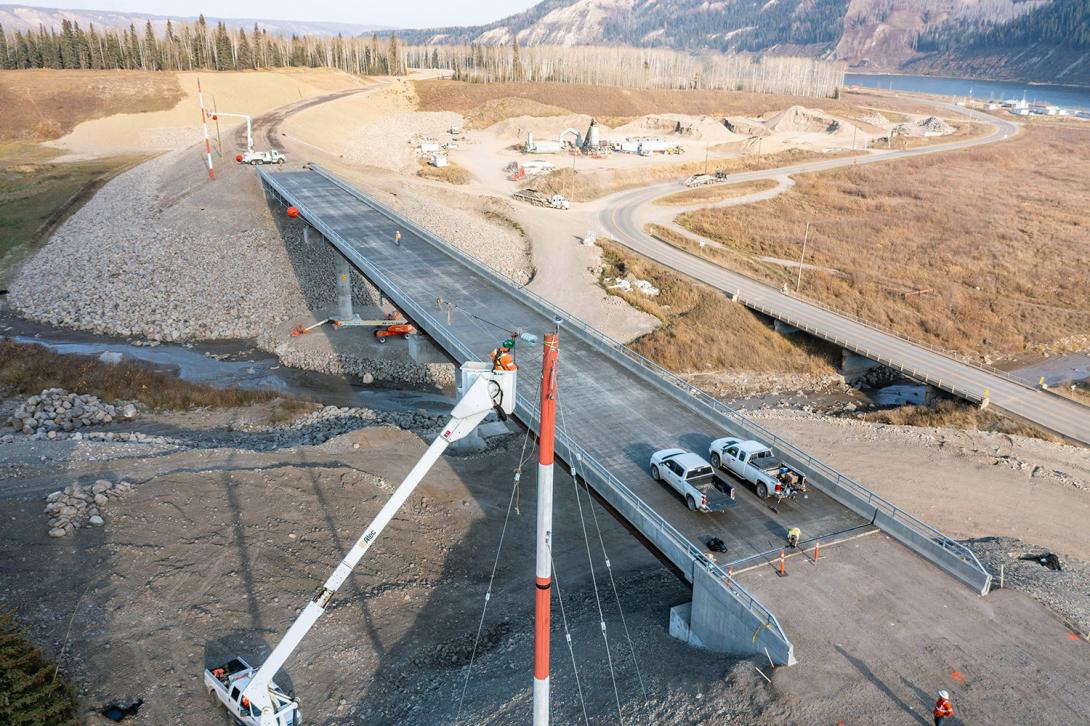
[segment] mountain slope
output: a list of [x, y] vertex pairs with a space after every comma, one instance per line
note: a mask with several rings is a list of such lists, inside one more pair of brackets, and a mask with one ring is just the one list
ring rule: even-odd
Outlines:
[[[41, 26], [60, 29], [63, 19], [78, 24], [85, 29], [93, 23], [96, 28], [126, 29], [132, 24], [141, 29], [149, 19], [157, 33], [162, 33], [168, 19], [190, 23], [196, 21], [195, 17], [162, 16], [138, 13], [93, 10], [44, 8], [10, 4], [0, 4], [0, 24], [7, 32], [36, 30]], [[229, 29], [242, 28], [248, 30], [256, 23], [271, 34], [304, 34], [325, 36], [339, 34], [352, 35], [390, 29], [386, 27], [333, 22], [308, 22], [261, 19], [225, 19], [206, 17], [207, 22], [214, 24], [222, 20]]]
[[1062, 73], [1065, 82], [1090, 83], [1090, 59], [1079, 60], [1090, 52], [1090, 0], [546, 0], [523, 12], [483, 26], [397, 31], [409, 43], [506, 43], [564, 45], [597, 44], [671, 48], [690, 51], [709, 49], [841, 59], [857, 70], [895, 70], [953, 74], [982, 73], [988, 76], [1047, 81]]

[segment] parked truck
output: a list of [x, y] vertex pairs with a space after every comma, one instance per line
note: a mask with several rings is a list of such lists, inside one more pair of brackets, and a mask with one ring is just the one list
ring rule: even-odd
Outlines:
[[697, 454], [674, 448], [656, 451], [650, 458], [650, 474], [655, 481], [665, 481], [683, 497], [689, 510], [709, 512], [721, 510], [731, 505], [735, 495], [733, 486], [717, 478], [710, 464]]
[[806, 496], [807, 486], [805, 475], [777, 458], [771, 448], [758, 441], [727, 437], [714, 440], [709, 447], [709, 458], [712, 466], [717, 470], [728, 471], [742, 480], [753, 484], [757, 495], [763, 499], [775, 497], [778, 503], [784, 499], [796, 499], [798, 494]]
[[[241, 723], [247, 726], [261, 726], [261, 711], [243, 694], [257, 671], [242, 659], [235, 657], [225, 664], [204, 669], [204, 684], [212, 703], [222, 705], [232, 719], [232, 723]], [[275, 682], [269, 682], [268, 691], [275, 714], [275, 724], [288, 724], [292, 726], [302, 726], [297, 700], [278, 687]]]
[[536, 206], [548, 207], [556, 209], [566, 210], [570, 209], [570, 201], [562, 195], [558, 194], [549, 195], [532, 189], [526, 189], [515, 192], [513, 196], [515, 199], [529, 203]]

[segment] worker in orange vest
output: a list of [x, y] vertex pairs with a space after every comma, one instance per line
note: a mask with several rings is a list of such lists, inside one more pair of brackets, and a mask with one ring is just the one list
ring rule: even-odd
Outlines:
[[492, 351], [491, 355], [494, 371], [513, 371], [517, 369], [512, 351], [515, 345], [515, 340], [508, 338], [497, 348]]
[[399, 230], [395, 230], [395, 235], [394, 240], [396, 245], [400, 246], [401, 236], [401, 234]]
[[954, 715], [954, 710], [949, 698], [948, 692], [941, 689], [938, 693], [938, 698], [933, 710], [934, 720], [935, 726], [941, 726], [946, 720]]

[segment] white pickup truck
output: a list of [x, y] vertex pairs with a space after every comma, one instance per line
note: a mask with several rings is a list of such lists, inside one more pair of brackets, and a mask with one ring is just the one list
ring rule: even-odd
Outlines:
[[[260, 726], [260, 713], [241, 695], [257, 671], [240, 658], [234, 658], [226, 664], [206, 669], [204, 673], [204, 682], [212, 705], [223, 705], [234, 721], [249, 726]], [[275, 715], [275, 724], [288, 726], [301, 726], [302, 723], [296, 700], [285, 693], [274, 683], [270, 683], [270, 692], [273, 697], [273, 702], [279, 709]]]
[[763, 499], [772, 496], [776, 497], [778, 502], [786, 498], [795, 499], [799, 493], [805, 494], [807, 490], [806, 478], [802, 473], [784, 463], [777, 460], [772, 449], [758, 441], [727, 437], [714, 440], [709, 446], [709, 458], [713, 467], [718, 470], [725, 470], [754, 485], [758, 496]]
[[717, 479], [711, 465], [697, 454], [674, 448], [657, 451], [650, 458], [650, 474], [655, 481], [665, 481], [684, 498], [689, 509], [708, 512], [721, 510], [731, 505], [734, 498], [734, 487]]

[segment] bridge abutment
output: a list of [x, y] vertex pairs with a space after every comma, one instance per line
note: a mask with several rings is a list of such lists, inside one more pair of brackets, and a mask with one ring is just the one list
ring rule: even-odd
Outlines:
[[669, 632], [672, 636], [693, 646], [716, 652], [746, 656], [766, 654], [778, 665], [793, 665], [796, 661], [791, 643], [783, 638], [763, 620], [757, 617], [724, 587], [720, 580], [698, 565], [693, 568], [693, 601], [671, 608]]

